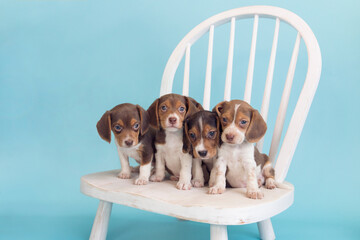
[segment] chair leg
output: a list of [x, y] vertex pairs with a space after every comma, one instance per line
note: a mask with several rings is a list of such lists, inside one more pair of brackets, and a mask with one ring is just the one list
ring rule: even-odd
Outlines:
[[88, 239], [93, 240], [105, 240], [106, 238], [108, 227], [109, 220], [111, 212], [112, 207], [112, 203], [101, 200], [100, 200], [96, 215], [91, 232], [90, 238]]
[[226, 240], [228, 239], [227, 230], [227, 226], [225, 225], [218, 225], [210, 224], [210, 240]]
[[273, 240], [275, 239], [275, 235], [274, 232], [270, 218], [265, 220], [264, 220], [257, 223], [260, 234], [260, 238], [263, 240]]

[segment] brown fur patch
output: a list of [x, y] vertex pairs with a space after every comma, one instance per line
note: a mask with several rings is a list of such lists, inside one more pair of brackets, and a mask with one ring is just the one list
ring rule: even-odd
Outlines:
[[[248, 142], [254, 143], [259, 141], [266, 133], [267, 127], [265, 122], [258, 111], [253, 108], [247, 103], [241, 100], [233, 100], [231, 101], [225, 101], [221, 102], [214, 107], [213, 112], [217, 113], [220, 119], [222, 127], [222, 130], [226, 129], [235, 119], [235, 124], [240, 131], [245, 132], [245, 137]], [[239, 106], [235, 114], [235, 107], [238, 103]], [[247, 123], [242, 125], [241, 120], [245, 120]]]
[[[200, 111], [187, 118], [185, 125], [187, 140], [190, 143], [193, 150], [203, 141], [204, 148], [207, 152], [206, 158], [213, 158], [217, 153], [217, 148], [219, 145], [219, 137], [220, 133], [219, 126], [219, 121], [217, 117], [214, 113], [207, 111]], [[203, 158], [195, 151], [193, 151], [193, 156], [196, 158]], [[215, 135], [211, 136], [209, 133], [213, 131]], [[195, 134], [195, 138], [191, 138], [191, 134]], [[202, 125], [202, 131], [200, 128]]]
[[[134, 141], [133, 142], [132, 146], [137, 145], [140, 141], [142, 144], [139, 150], [141, 160], [139, 164], [145, 164], [151, 161], [153, 156], [154, 148], [154, 144], [155, 130], [149, 128], [149, 117], [147, 112], [140, 106], [126, 103], [115, 106], [115, 107], [109, 111], [107, 111], [99, 121], [97, 125], [98, 131], [100, 136], [106, 141], [110, 142], [111, 138], [111, 131], [113, 132], [115, 139], [119, 145], [124, 147], [124, 141], [125, 139]], [[117, 126], [121, 127], [121, 131], [114, 128]], [[133, 125], [138, 124], [140, 125], [137, 128]]]

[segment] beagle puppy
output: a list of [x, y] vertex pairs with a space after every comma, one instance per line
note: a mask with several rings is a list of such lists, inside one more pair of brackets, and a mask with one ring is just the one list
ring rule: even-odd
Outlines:
[[247, 187], [247, 197], [254, 199], [259, 199], [263, 198], [263, 194], [258, 187], [265, 182], [265, 187], [271, 189], [275, 188], [274, 171], [268, 158], [265, 154], [261, 154], [253, 144], [257, 142], [264, 136], [267, 129], [267, 125], [258, 111], [252, 108], [249, 104], [244, 101], [238, 100], [224, 101], [216, 105], [213, 110], [218, 116], [221, 122], [221, 126], [222, 130], [221, 137], [222, 144], [219, 150], [218, 156], [211, 173], [209, 184], [210, 188], [208, 193], [213, 194], [217, 194], [225, 192], [226, 182], [232, 187]]
[[185, 118], [198, 111], [202, 110], [202, 106], [192, 98], [176, 94], [167, 94], [155, 100], [147, 111], [150, 118], [150, 125], [156, 129], [155, 146], [156, 150], [155, 157], [155, 174], [152, 175], [150, 179], [152, 181], [158, 182], [163, 180], [165, 176], [165, 168], [172, 175], [170, 179], [173, 180], [178, 180], [176, 187], [182, 190], [187, 190], [191, 188], [191, 177], [192, 157], [189, 151], [183, 143], [183, 123]]
[[192, 174], [193, 175], [192, 184], [195, 187], [203, 187], [205, 183], [209, 180], [209, 174], [213, 166], [213, 163], [217, 156], [219, 145], [220, 147], [220, 139], [219, 120], [217, 114], [209, 111], [199, 111], [186, 119], [184, 127], [185, 131], [186, 138], [183, 143], [187, 145], [193, 157]]
[[124, 179], [129, 179], [131, 175], [131, 168], [129, 164], [129, 157], [130, 157], [137, 161], [140, 165], [139, 176], [135, 181], [135, 185], [143, 185], [148, 183], [151, 171], [151, 163], [153, 158], [154, 148], [153, 142], [155, 133], [154, 130], [149, 127], [149, 117], [147, 112], [140, 106], [127, 103], [124, 103], [116, 106], [109, 111], [105, 112], [97, 124], [97, 129], [99, 134], [102, 139], [110, 143], [111, 141], [111, 131], [113, 132], [121, 164], [121, 170], [117, 177]]

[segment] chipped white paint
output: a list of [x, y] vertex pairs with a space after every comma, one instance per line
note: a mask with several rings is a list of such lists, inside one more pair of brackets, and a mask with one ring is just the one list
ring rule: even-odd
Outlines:
[[275, 190], [261, 189], [265, 197], [261, 200], [254, 200], [246, 197], [246, 188], [237, 188], [227, 189], [225, 193], [216, 196], [207, 194], [208, 187], [198, 188], [193, 188], [188, 191], [184, 191], [178, 190], [175, 186], [177, 182], [168, 180], [161, 182], [150, 182], [146, 185], [138, 186], [133, 184], [133, 179], [137, 177], [136, 173], [132, 173], [132, 179], [120, 179], [116, 177], [119, 170], [111, 170], [113, 171], [102, 172], [86, 175], [81, 178], [81, 192], [86, 195], [106, 201], [124, 205], [192, 221], [221, 225], [238, 225], [258, 222], [269, 218], [285, 210], [293, 203], [294, 189], [290, 183], [284, 183], [289, 189], [276, 188]]

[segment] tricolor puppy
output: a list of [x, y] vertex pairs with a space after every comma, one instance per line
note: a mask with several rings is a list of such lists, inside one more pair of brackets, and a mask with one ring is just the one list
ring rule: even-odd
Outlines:
[[151, 163], [153, 158], [154, 148], [153, 142], [155, 133], [153, 129], [149, 128], [149, 117], [147, 112], [140, 106], [127, 103], [118, 105], [109, 111], [106, 111], [97, 124], [97, 129], [99, 134], [102, 139], [110, 143], [111, 141], [111, 131], [113, 132], [121, 164], [121, 171], [118, 176], [119, 178], [126, 179], [130, 178], [131, 174], [131, 168], [129, 164], [129, 157], [135, 159], [140, 165], [140, 170], [139, 177], [135, 180], [135, 184], [140, 185], [147, 184], [151, 173]]
[[187, 118], [184, 125], [186, 136], [186, 140], [184, 140], [184, 145], [188, 145], [190, 149], [189, 153], [190, 152], [193, 156], [192, 175], [193, 175], [192, 184], [195, 187], [203, 187], [206, 181], [210, 177], [208, 176], [212, 169], [214, 160], [216, 159], [220, 142], [219, 136], [220, 136], [219, 124], [219, 120], [217, 114], [209, 111], [200, 111]]
[[165, 176], [165, 168], [172, 175], [171, 180], [179, 180], [176, 186], [179, 189], [186, 190], [191, 188], [191, 177], [192, 157], [189, 153], [189, 149], [184, 148], [183, 141], [183, 122], [185, 118], [202, 109], [201, 105], [192, 98], [176, 94], [167, 94], [155, 100], [147, 111], [148, 111], [150, 119], [150, 124], [157, 130], [155, 140], [156, 153], [155, 156], [156, 160], [155, 165], [155, 174], [151, 176], [150, 181], [162, 181]]
[[247, 187], [247, 197], [255, 199], [259, 199], [263, 198], [263, 194], [259, 188], [259, 184], [261, 185], [265, 182], [266, 188], [275, 188], [274, 171], [266, 154], [260, 154], [253, 144], [259, 141], [264, 135], [267, 129], [266, 123], [257, 110], [253, 109], [248, 103], [240, 100], [233, 100], [219, 103], [213, 110], [218, 116], [221, 122], [221, 126], [222, 130], [221, 137], [222, 144], [219, 150], [218, 157], [212, 170], [209, 185], [210, 186], [209, 193], [216, 194], [225, 192], [226, 180], [231, 187]]

